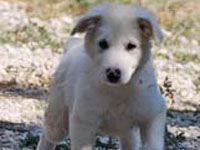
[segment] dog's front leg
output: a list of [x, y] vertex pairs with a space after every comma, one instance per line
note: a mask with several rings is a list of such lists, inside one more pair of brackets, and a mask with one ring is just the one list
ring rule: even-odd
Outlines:
[[165, 122], [166, 115], [165, 111], [163, 112], [153, 119], [149, 121], [142, 124], [141, 126], [141, 130], [142, 146], [142, 150], [164, 150], [164, 140]]
[[95, 138], [95, 137], [99, 123], [100, 118], [99, 117], [99, 112], [97, 107], [93, 106], [94, 104], [89, 103], [89, 105], [87, 102], [81, 101], [82, 104], [76, 104], [70, 117], [70, 131], [71, 145], [71, 149], [74, 150], [93, 150], [94, 148], [93, 149]]
[[[92, 122], [90, 121], [92, 120], [82, 120], [82, 118], [79, 118], [81, 117], [75, 114], [72, 114], [70, 121], [70, 131], [71, 145], [71, 149], [74, 150], [93, 150], [93, 148], [96, 132], [97, 128], [97, 124]], [[83, 118], [86, 119], [88, 119], [87, 118]], [[90, 118], [89, 116], [87, 117]]]
[[120, 135], [121, 146], [121, 150], [139, 150], [140, 145], [140, 141], [139, 130], [137, 127], [134, 127], [131, 131], [122, 133], [121, 137]]

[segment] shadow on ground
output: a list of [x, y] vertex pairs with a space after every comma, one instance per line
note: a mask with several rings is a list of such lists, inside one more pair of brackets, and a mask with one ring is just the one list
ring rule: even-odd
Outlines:
[[188, 127], [195, 126], [200, 128], [200, 110], [193, 111], [191, 110], [185, 110], [181, 111], [179, 110], [169, 109], [168, 112], [168, 118], [173, 119], [175, 120], [173, 121], [171, 121], [167, 123], [171, 126], [183, 127], [187, 128]]
[[9, 81], [11, 82], [0, 82], [0, 93], [3, 93], [4, 95], [11, 96], [20, 96], [24, 98], [34, 98], [40, 100], [42, 98], [46, 98], [48, 94], [48, 89], [43, 88], [41, 87], [33, 86], [29, 85], [28, 87], [23, 86], [18, 84], [14, 81]]
[[[6, 148], [10, 150], [23, 150], [23, 148], [29, 149], [31, 150], [35, 149], [37, 144], [39, 140], [39, 136], [41, 135], [41, 128], [36, 125], [27, 124], [23, 123], [18, 123], [6, 122], [0, 121], [0, 148]], [[185, 111], [169, 110], [168, 113], [168, 118], [179, 118], [178, 121], [174, 121], [171, 119], [169, 119], [168, 125], [172, 127], [175, 126], [179, 128], [180, 127], [189, 127], [193, 126], [200, 127], [200, 112], [198, 111]], [[168, 130], [166, 130], [166, 135], [165, 139], [166, 143], [166, 150], [170, 150], [170, 146], [176, 147], [175, 146], [180, 144], [181, 143], [185, 140], [184, 133], [176, 134], [173, 133]], [[108, 149], [113, 149], [113, 150], [117, 149], [117, 147], [115, 143], [116, 140], [110, 139], [110, 142], [105, 143], [98, 139], [97, 142], [97, 146], [101, 148]], [[66, 139], [57, 146], [56, 150], [68, 150], [69, 148], [69, 139]], [[196, 119], [191, 119], [194, 118], [189, 115], [193, 115], [197, 117]], [[183, 122], [187, 122], [184, 120], [188, 120], [186, 125], [181, 123]], [[190, 150], [186, 148], [185, 148], [185, 150]]]
[[[194, 132], [199, 132], [200, 124], [200, 110], [198, 105], [190, 103], [186, 103], [185, 105], [194, 105], [195, 108], [197, 108], [196, 111], [188, 110], [181, 110], [183, 111], [173, 109], [169, 109], [167, 115], [167, 124], [165, 142], [166, 140], [166, 150], [174, 150], [175, 147], [179, 147], [179, 145], [189, 139], [192, 143], [196, 143], [197, 146], [200, 145], [200, 136], [194, 137], [190, 136], [189, 138], [185, 136], [188, 130], [198, 130]], [[34, 150], [39, 140], [39, 136], [41, 135], [41, 129], [38, 125], [32, 124], [0, 121], [0, 150]], [[9, 96], [16, 97], [18, 96], [27, 99], [32, 98], [38, 100], [47, 99], [48, 93], [48, 89], [40, 87], [32, 86], [27, 87], [19, 85], [15, 82], [10, 82], [4, 83], [0, 82], [0, 94], [3, 94], [3, 96]], [[101, 149], [103, 148], [104, 150], [109, 149], [115, 150], [119, 147], [115, 139], [111, 138], [105, 142], [105, 140], [101, 140], [101, 138], [97, 138], [97, 141], [96, 145]], [[66, 139], [57, 146], [56, 150], [69, 150], [69, 139]], [[171, 128], [182, 129], [188, 129], [186, 130], [180, 130], [178, 133], [177, 130], [170, 130]], [[187, 148], [187, 145], [182, 149], [187, 150], [191, 150], [191, 148]], [[176, 148], [178, 150], [181, 148]]]

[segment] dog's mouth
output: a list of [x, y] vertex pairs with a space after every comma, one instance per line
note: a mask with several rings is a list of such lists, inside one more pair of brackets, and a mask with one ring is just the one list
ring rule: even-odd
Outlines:
[[111, 87], [118, 87], [122, 85], [121, 83], [113, 83], [106, 81], [105, 80], [104, 85]]

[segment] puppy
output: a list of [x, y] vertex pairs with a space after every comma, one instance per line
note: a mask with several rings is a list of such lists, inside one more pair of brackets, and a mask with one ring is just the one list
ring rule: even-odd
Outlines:
[[104, 3], [88, 11], [78, 22], [72, 31], [72, 35], [85, 32], [86, 34], [84, 39], [74, 38], [69, 39], [65, 47], [65, 53], [55, 73], [54, 78], [50, 92], [49, 103], [45, 116], [43, 131], [43, 135], [40, 140], [37, 150], [53, 150], [55, 146], [53, 143], [59, 142], [69, 134], [71, 141], [71, 150], [94, 150], [95, 134], [100, 133], [111, 136], [119, 137], [121, 142], [121, 150], [128, 150], [144, 150], [164, 150], [164, 131], [166, 115], [166, 109], [164, 100], [160, 93], [157, 85], [155, 73], [152, 61], [151, 43], [154, 39], [158, 42], [162, 40], [162, 35], [158, 23], [151, 13], [145, 9], [138, 6], [123, 5], [112, 3]]

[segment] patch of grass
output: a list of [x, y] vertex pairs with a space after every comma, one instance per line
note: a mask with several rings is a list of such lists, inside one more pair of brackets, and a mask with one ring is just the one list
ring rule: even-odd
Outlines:
[[43, 100], [40, 100], [40, 105], [38, 107], [39, 110], [46, 110], [48, 105], [47, 101]]
[[195, 86], [197, 91], [200, 91], [200, 76], [199, 75], [196, 79], [195, 78], [193, 82]]
[[70, 147], [66, 144], [59, 144], [58, 147], [57, 145], [55, 150], [70, 150]]
[[[184, 133], [182, 132], [179, 133], [175, 135], [167, 130], [167, 127], [166, 129], [165, 138], [165, 142], [168, 148], [169, 147], [178, 147], [179, 143], [183, 142], [185, 139]], [[37, 134], [35, 135], [30, 132], [28, 132], [24, 140], [23, 138], [21, 141], [20, 147], [22, 150], [25, 149], [29, 148], [30, 149], [36, 149], [37, 144], [39, 141], [39, 135]], [[103, 149], [108, 149], [117, 150], [119, 146], [114, 139], [110, 138], [109, 139], [108, 143], [105, 143], [101, 142], [99, 138], [97, 138], [96, 147], [96, 148]], [[56, 146], [56, 150], [70, 150], [70, 143], [67, 142], [68, 139], [65, 139], [64, 142], [62, 142]], [[172, 149], [167, 149], [170, 150]]]
[[27, 25], [19, 26], [19, 27], [12, 29], [14, 30], [5, 31], [1, 31], [0, 34], [0, 44], [7, 44], [7, 43], [11, 44], [20, 45], [30, 43], [34, 50], [34, 47], [38, 47], [42, 48], [49, 47], [54, 51], [56, 51], [63, 46], [63, 40], [65, 39], [59, 39], [57, 35], [53, 31], [49, 31], [46, 27], [40, 26], [31, 22]]
[[166, 129], [165, 136], [165, 140], [166, 146], [167, 144], [169, 148], [170, 146], [173, 147], [178, 147], [179, 143], [182, 143], [185, 139], [184, 133], [182, 132], [181, 132], [176, 135], [173, 134], [167, 130], [167, 127]]
[[131, 3], [140, 3], [141, 0], [28, 0], [30, 1], [24, 0], [7, 0], [12, 2], [16, 1], [20, 1], [26, 3], [26, 11], [33, 13], [31, 14], [41, 18], [42, 19], [47, 19], [56, 17], [64, 13], [66, 14], [75, 15], [80, 15], [86, 11], [88, 9], [100, 3], [105, 2], [112, 2]]
[[200, 63], [200, 59], [198, 55], [194, 54], [184, 53], [185, 52], [176, 51], [174, 54], [175, 59], [180, 62], [184, 64], [191, 62]]
[[153, 57], [154, 59], [159, 58], [165, 59], [169, 59], [169, 56], [167, 54], [163, 54], [158, 52], [160, 50], [156, 49], [153, 49]]
[[[36, 15], [41, 18], [46, 19], [58, 16], [62, 14], [79, 15], [83, 13], [88, 9], [100, 3], [105, 2], [117, 2], [129, 4], [138, 4], [147, 8], [151, 10], [158, 16], [160, 24], [167, 30], [172, 32], [173, 36], [170, 40], [171, 40], [172, 44], [177, 37], [181, 36], [185, 36], [191, 39], [196, 39], [200, 44], [200, 18], [199, 0], [190, 0], [192, 1], [184, 0], [175, 0], [171, 1], [167, 0], [41, 0], [19, 0], [27, 3], [26, 10], [29, 12], [37, 12]], [[20, 1], [18, 0], [8, 0], [11, 1]]]
[[1, 30], [0, 35], [0, 44], [11, 43], [12, 41], [11, 36], [10, 38], [10, 33], [8, 32], [2, 32]]
[[96, 142], [96, 147], [98, 147], [102, 149], [103, 148], [104, 149], [108, 149], [117, 150], [118, 148], [118, 146], [114, 138], [109, 137], [108, 142], [107, 143], [101, 142], [100, 138], [98, 136]]
[[[39, 141], [39, 135], [37, 134], [34, 135], [33, 133], [29, 132], [27, 132], [26, 136], [23, 140], [22, 138], [20, 146], [23, 150], [23, 148], [27, 148], [36, 149], [36, 147]], [[111, 150], [109, 149], [116, 150], [117, 150], [119, 146], [113, 138], [109, 138], [108, 142], [105, 143], [101, 142], [100, 138], [98, 136], [95, 147], [98, 148], [102, 149], [106, 149]], [[69, 139], [63, 139], [65, 140], [58, 144], [57, 145], [55, 150], [70, 150], [70, 146]]]
[[27, 147], [32, 149], [36, 149], [37, 145], [38, 141], [39, 143], [39, 138], [40, 138], [38, 134], [37, 135], [33, 135], [31, 132], [27, 132], [25, 139], [22, 139], [21, 141], [20, 148], [22, 148], [26, 147], [27, 149]]

